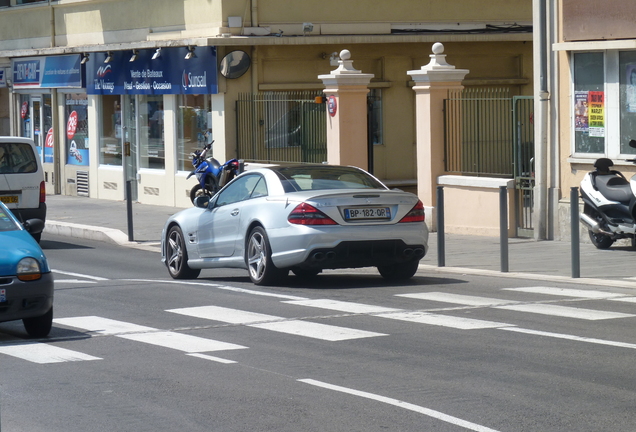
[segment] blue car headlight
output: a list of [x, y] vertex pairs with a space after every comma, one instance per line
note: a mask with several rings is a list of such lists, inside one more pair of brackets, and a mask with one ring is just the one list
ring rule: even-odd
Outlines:
[[41, 278], [41, 271], [39, 263], [36, 259], [29, 257], [20, 260], [17, 267], [17, 276], [19, 280], [26, 281], [32, 281], [37, 280]]

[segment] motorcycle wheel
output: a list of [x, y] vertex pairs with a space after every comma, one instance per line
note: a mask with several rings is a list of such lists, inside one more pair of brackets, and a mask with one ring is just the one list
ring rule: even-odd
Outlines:
[[612, 238], [606, 235], [598, 233], [594, 233], [593, 231], [589, 230], [589, 236], [592, 243], [597, 249], [607, 249], [615, 242]]
[[207, 183], [205, 189], [202, 188], [200, 184], [195, 185], [190, 192], [190, 198], [193, 205], [195, 200], [198, 196], [203, 196], [203, 195], [207, 196], [211, 198], [218, 190], [219, 188], [216, 180], [212, 180]]

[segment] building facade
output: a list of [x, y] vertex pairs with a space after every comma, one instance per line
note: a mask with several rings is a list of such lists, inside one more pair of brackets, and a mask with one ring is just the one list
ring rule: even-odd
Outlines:
[[407, 188], [416, 186], [414, 93], [408, 72], [428, 63], [433, 42], [443, 42], [451, 64], [470, 71], [462, 84], [466, 87], [506, 87], [514, 95], [533, 95], [533, 65], [532, 4], [531, 0], [495, 1], [459, 0], [454, 2], [432, 1], [330, 0], [302, 2], [292, 9], [284, 0], [68, 0], [41, 1], [9, 0], [0, 3], [0, 70], [5, 70], [0, 89], [0, 134], [33, 137], [40, 147], [50, 193], [119, 200], [124, 199], [127, 181], [132, 185], [133, 198], [142, 203], [189, 207], [188, 192], [195, 180], [188, 177], [191, 151], [213, 141], [213, 156], [222, 161], [237, 156], [237, 101], [243, 93], [321, 91], [325, 88], [318, 76], [335, 69], [333, 54], [345, 49], [350, 50], [356, 69], [374, 75], [369, 86], [376, 117], [372, 156], [373, 173], [387, 183]]
[[[570, 240], [570, 192], [572, 187], [578, 187], [585, 174], [593, 169], [594, 160], [602, 157], [611, 158], [617, 168], [628, 178], [636, 173], [635, 165], [624, 160], [635, 158], [636, 150], [628, 146], [630, 140], [636, 138], [636, 31], [632, 23], [632, 12], [636, 12], [636, 5], [632, 2], [620, 0], [607, 0], [602, 6], [589, 0], [540, 0], [548, 23], [546, 75], [553, 81], [547, 94], [545, 132], [547, 143], [547, 182], [554, 191], [550, 205], [554, 210], [553, 226], [555, 238]], [[587, 229], [584, 233], [581, 239], [587, 242]]]

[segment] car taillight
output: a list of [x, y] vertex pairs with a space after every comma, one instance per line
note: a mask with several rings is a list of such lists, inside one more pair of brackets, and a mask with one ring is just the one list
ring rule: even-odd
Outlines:
[[293, 224], [308, 225], [338, 225], [335, 221], [311, 205], [306, 203], [301, 203], [289, 214], [288, 221]]
[[40, 184], [40, 194], [39, 201], [40, 203], [44, 203], [46, 200], [46, 192], [45, 183], [43, 180]]
[[423, 203], [419, 199], [417, 203], [398, 223], [409, 222], [425, 222], [425, 216]]

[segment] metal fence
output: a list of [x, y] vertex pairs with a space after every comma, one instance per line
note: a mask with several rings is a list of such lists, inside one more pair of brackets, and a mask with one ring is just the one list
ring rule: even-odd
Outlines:
[[450, 173], [481, 176], [513, 177], [514, 169], [513, 148], [514, 138], [513, 101], [508, 89], [497, 88], [493, 89], [470, 89], [451, 93], [444, 103], [445, 117], [445, 170]]
[[236, 103], [237, 119], [237, 152], [239, 158], [249, 161], [267, 163], [291, 162], [304, 163], [321, 163], [327, 159], [326, 142], [326, 119], [325, 104], [316, 102], [316, 98], [323, 96], [322, 90], [314, 92], [266, 92], [255, 94], [241, 93]]

